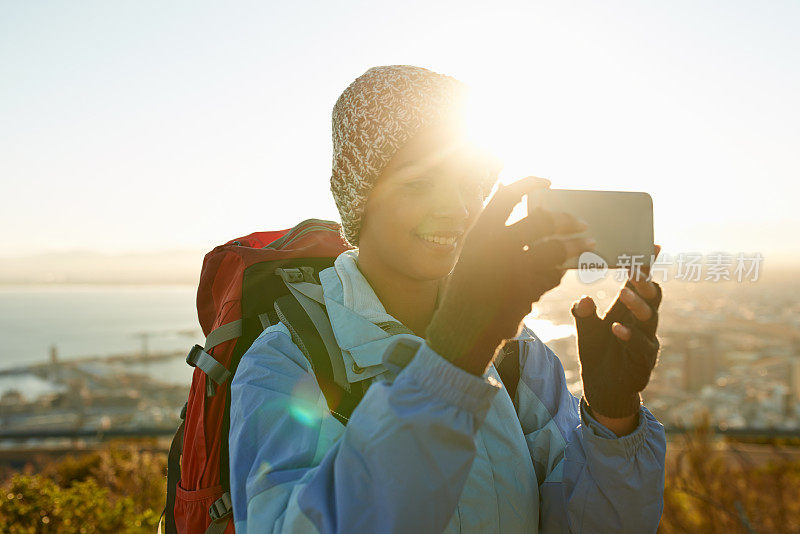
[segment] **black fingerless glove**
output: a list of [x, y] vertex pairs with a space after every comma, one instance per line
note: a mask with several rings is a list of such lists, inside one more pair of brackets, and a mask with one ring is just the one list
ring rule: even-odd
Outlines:
[[[576, 317], [574, 307], [571, 311], [575, 321], [578, 337], [578, 347], [584, 396], [592, 411], [613, 418], [622, 418], [638, 413], [641, 403], [640, 393], [647, 385], [656, 362], [660, 346], [655, 334], [658, 321], [658, 310], [662, 297], [661, 287], [653, 281], [658, 293], [651, 299], [643, 298], [654, 312], [648, 321], [639, 321], [619, 298], [601, 320], [595, 310], [587, 317]], [[631, 335], [629, 341], [623, 341], [613, 334], [611, 327], [614, 322], [619, 322], [630, 329]], [[635, 287], [629, 280], [625, 286], [636, 293]]]

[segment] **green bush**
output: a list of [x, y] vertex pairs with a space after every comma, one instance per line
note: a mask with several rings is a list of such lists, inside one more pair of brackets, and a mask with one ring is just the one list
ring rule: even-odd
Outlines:
[[159, 515], [152, 508], [139, 512], [132, 496], [113, 498], [108, 489], [101, 487], [92, 479], [74, 482], [68, 487], [59, 486], [53, 480], [41, 475], [15, 475], [4, 489], [5, 494], [0, 505], [0, 531], [13, 534], [54, 533], [128, 533], [153, 532]]
[[41, 473], [30, 475], [16, 474], [2, 484], [0, 495], [0, 532], [12, 534], [45, 533], [154, 533], [164, 502], [166, 466], [166, 454], [139, 451], [141, 444], [111, 444], [106, 449], [76, 457], [71, 456], [45, 466]]

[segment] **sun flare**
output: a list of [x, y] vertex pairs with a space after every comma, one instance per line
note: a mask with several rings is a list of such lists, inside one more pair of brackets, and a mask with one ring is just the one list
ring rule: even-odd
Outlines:
[[504, 185], [516, 181], [527, 174], [520, 174], [520, 155], [525, 153], [524, 148], [526, 141], [526, 127], [514, 98], [504, 98], [501, 92], [494, 86], [472, 88], [465, 107], [465, 122], [466, 134], [470, 141], [494, 154], [504, 163], [499, 176], [499, 182]]

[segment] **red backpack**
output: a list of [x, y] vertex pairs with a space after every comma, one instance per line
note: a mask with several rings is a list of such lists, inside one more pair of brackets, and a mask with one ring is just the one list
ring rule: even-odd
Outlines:
[[[173, 439], [168, 458], [167, 501], [163, 515], [167, 534], [233, 534], [234, 530], [230, 495], [228, 435], [230, 420], [230, 385], [241, 357], [267, 326], [283, 321], [291, 333], [293, 341], [308, 359], [332, 415], [345, 425], [365, 392], [366, 383], [348, 384], [343, 367], [343, 361], [326, 313], [318, 273], [332, 265], [339, 254], [352, 248], [341, 235], [341, 225], [332, 221], [308, 219], [289, 230], [254, 233], [217, 247], [204, 257], [197, 298], [198, 317], [206, 338], [204, 346], [194, 345], [187, 357], [187, 363], [195, 367], [188, 399], [181, 413], [182, 421]], [[518, 343], [506, 344], [503, 355], [516, 354], [515, 358], [498, 357], [495, 364], [513, 400], [519, 373]]]
[[195, 367], [188, 399], [181, 413], [182, 420], [169, 450], [165, 527], [166, 533], [234, 533], [229, 490], [228, 438], [230, 405], [230, 385], [240, 359], [264, 328], [279, 321], [275, 300], [281, 297], [293, 299], [288, 281], [318, 283], [318, 272], [331, 266], [338, 255], [351, 247], [341, 235], [339, 223], [309, 218], [289, 230], [254, 233], [217, 247], [204, 257], [197, 297], [198, 318], [206, 338], [204, 346], [195, 345], [187, 357], [187, 363]]

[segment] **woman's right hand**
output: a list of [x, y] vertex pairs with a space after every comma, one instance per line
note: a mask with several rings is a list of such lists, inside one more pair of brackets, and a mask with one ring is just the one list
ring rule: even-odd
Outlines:
[[565, 238], [558, 235], [578, 233], [586, 229], [586, 225], [571, 215], [538, 208], [526, 217], [509, 226], [504, 225], [513, 209], [525, 195], [550, 185], [547, 179], [530, 176], [498, 189], [467, 233], [459, 259], [444, 288], [440, 303], [426, 331], [425, 337], [430, 347], [455, 365], [477, 375], [482, 375], [505, 340], [518, 336], [522, 321], [542, 295], [559, 284], [566, 271], [558, 268], [567, 259], [592, 249], [594, 243], [582, 238]]

